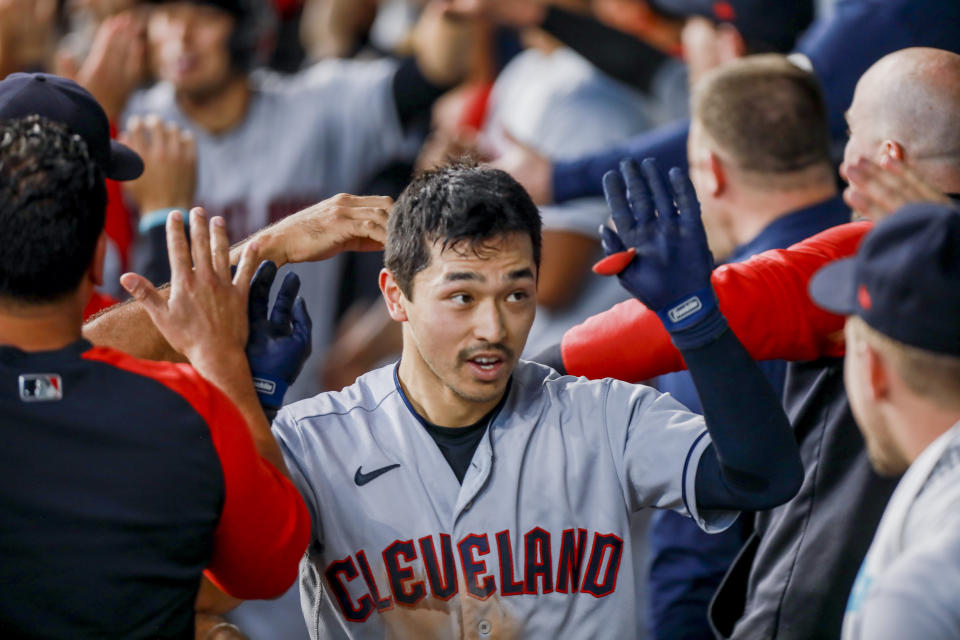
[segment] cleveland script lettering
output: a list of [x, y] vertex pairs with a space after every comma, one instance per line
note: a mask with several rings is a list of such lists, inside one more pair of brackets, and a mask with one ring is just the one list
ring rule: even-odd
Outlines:
[[[397, 605], [411, 608], [419, 606], [426, 597], [446, 601], [458, 593], [460, 584], [465, 585], [466, 596], [484, 601], [499, 590], [502, 596], [540, 595], [555, 591], [571, 595], [587, 594], [599, 599], [615, 592], [624, 541], [615, 534], [590, 533], [585, 529], [566, 529], [561, 532], [558, 552], [553, 555], [552, 534], [536, 526], [515, 542], [524, 562], [520, 573], [515, 575], [513, 540], [507, 530], [495, 534], [471, 533], [455, 544], [448, 534], [427, 535], [418, 539], [396, 540], [378, 554], [383, 559], [383, 571], [375, 574], [368, 559], [378, 555], [361, 550], [350, 556], [330, 563], [325, 572], [326, 580], [345, 618], [351, 622], [364, 623], [374, 611], [385, 612]], [[373, 575], [385, 575], [387, 580], [379, 585]]]

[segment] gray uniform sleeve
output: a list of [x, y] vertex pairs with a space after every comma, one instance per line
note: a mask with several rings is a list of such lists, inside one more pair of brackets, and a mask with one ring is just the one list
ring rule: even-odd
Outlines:
[[292, 122], [302, 123], [303, 134], [318, 141], [316, 165], [323, 168], [324, 175], [317, 177], [328, 185], [336, 185], [335, 190], [357, 190], [377, 171], [406, 152], [411, 142], [405, 134], [398, 115], [392, 89], [397, 63], [391, 60], [366, 61], [344, 60], [326, 60], [298, 74], [296, 83], [287, 88], [288, 97], [295, 100], [295, 105], [289, 105]]
[[691, 516], [705, 532], [714, 533], [728, 528], [735, 520], [739, 511], [714, 511], [701, 513], [697, 507], [695, 496], [695, 480], [700, 458], [711, 442], [702, 416], [692, 413], [671, 396], [642, 385], [630, 385], [619, 381], [605, 380], [604, 426], [628, 507], [634, 511], [645, 507], [669, 509]]
[[944, 535], [944, 539], [935, 544], [924, 543], [918, 550], [904, 554], [872, 586], [859, 616], [861, 621], [858, 638], [865, 640], [901, 640], [905, 638], [921, 638], [925, 640], [944, 640], [960, 638], [960, 566], [960, 537], [951, 531]]
[[301, 432], [298, 424], [288, 411], [280, 409], [272, 424], [272, 433], [277, 440], [292, 481], [304, 499], [311, 517], [312, 529], [312, 540], [323, 541], [321, 523], [319, 517], [320, 512], [317, 493], [305, 469], [308, 458], [307, 445], [301, 436]]

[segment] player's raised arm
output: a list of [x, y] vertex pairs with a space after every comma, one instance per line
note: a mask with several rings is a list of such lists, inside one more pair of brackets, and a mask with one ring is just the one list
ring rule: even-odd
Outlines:
[[[725, 265], [714, 270], [711, 280], [720, 307], [734, 333], [755, 360], [779, 359], [801, 361], [843, 356], [842, 317], [816, 307], [807, 295], [809, 280], [818, 269], [834, 260], [852, 255], [872, 224], [865, 221], [833, 227], [788, 248], [766, 251], [740, 263]], [[610, 377], [635, 382], [686, 368], [684, 361], [655, 312], [635, 298], [621, 303], [568, 330], [559, 344], [534, 359], [569, 374], [594, 378]]]
[[703, 406], [705, 420], [713, 443], [700, 459], [696, 474], [696, 496], [698, 509], [766, 509], [789, 500], [799, 488], [803, 473], [795, 439], [777, 396], [762, 373], [732, 331], [720, 310], [710, 281], [713, 264], [700, 219], [700, 211], [693, 186], [679, 168], [671, 170], [669, 188], [652, 160], [646, 160], [640, 168], [632, 161], [624, 161], [620, 173], [611, 172], [604, 176], [604, 188], [617, 230], [601, 229], [607, 260], [605, 266], [609, 273], [617, 273], [622, 285], [649, 308], [655, 311], [688, 365]]
[[[291, 262], [315, 261], [329, 258], [343, 251], [370, 251], [380, 249], [385, 238], [387, 216], [393, 202], [391, 198], [376, 196], [353, 196], [342, 194], [311, 206], [253, 235], [233, 248], [231, 252], [231, 263], [237, 264], [246, 245], [253, 240], [257, 241], [260, 259], [271, 260], [278, 266]], [[137, 357], [154, 360], [183, 361], [185, 356], [172, 348], [157, 329], [140, 303], [134, 302], [129, 304], [116, 305], [84, 325], [84, 336], [95, 344], [119, 349]], [[167, 296], [169, 291], [161, 288], [160, 295]]]

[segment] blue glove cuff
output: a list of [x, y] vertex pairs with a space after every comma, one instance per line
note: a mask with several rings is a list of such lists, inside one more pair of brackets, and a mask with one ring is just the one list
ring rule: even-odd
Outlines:
[[253, 383], [259, 399], [260, 404], [264, 407], [270, 409], [276, 409], [282, 406], [284, 396], [289, 385], [282, 379], [266, 374], [253, 372]]
[[728, 327], [727, 320], [719, 310], [712, 286], [708, 286], [684, 296], [679, 300], [667, 305], [657, 313], [678, 349], [688, 349], [700, 347], [711, 342], [721, 335]]

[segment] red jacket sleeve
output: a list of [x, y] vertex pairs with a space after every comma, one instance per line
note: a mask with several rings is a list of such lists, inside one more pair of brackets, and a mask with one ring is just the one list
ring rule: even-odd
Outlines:
[[[779, 359], [797, 361], [810, 360], [825, 356], [841, 356], [844, 351], [842, 330], [844, 319], [815, 306], [808, 296], [809, 279], [825, 264], [854, 254], [862, 238], [873, 225], [868, 222], [858, 222], [833, 227], [786, 249], [767, 251], [743, 262], [723, 266], [713, 271], [712, 282], [721, 309], [734, 332], [755, 360]], [[637, 300], [629, 300], [593, 317], [566, 332], [561, 345], [564, 366], [568, 373], [593, 378], [611, 377], [633, 382], [644, 380], [685, 368], [683, 361], [658, 317]]]
[[190, 365], [140, 360], [113, 349], [95, 347], [84, 354], [85, 358], [105, 361], [117, 367], [150, 377], [183, 397], [206, 422], [222, 468], [225, 496], [214, 538], [213, 554], [205, 573], [224, 592], [239, 599], [259, 599], [277, 597], [287, 590], [296, 578], [299, 561], [309, 541], [311, 522], [305, 503], [294, 485], [268, 462], [258, 455], [244, 418], [230, 400], [215, 386], [203, 378]]

